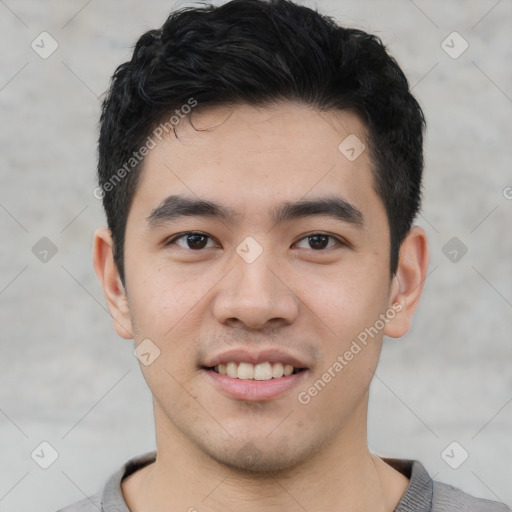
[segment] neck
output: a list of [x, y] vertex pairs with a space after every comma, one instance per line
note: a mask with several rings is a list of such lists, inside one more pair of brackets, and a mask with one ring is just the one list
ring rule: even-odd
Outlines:
[[408, 480], [380, 459], [369, 452], [366, 437], [366, 408], [362, 409], [331, 442], [321, 448], [304, 463], [284, 470], [264, 473], [239, 470], [216, 461], [202, 451], [165, 418], [155, 405], [155, 415], [157, 435], [157, 461], [124, 480], [122, 488], [128, 505], [133, 512], [148, 510], [155, 512], [167, 512], [171, 510], [210, 512], [289, 512], [299, 510], [311, 510], [365, 512], [390, 512], [394, 510], [407, 486]]

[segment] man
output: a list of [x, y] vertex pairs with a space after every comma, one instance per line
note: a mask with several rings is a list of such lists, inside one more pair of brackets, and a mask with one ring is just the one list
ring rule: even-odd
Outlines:
[[366, 435], [369, 386], [379, 358], [383, 336], [400, 337], [406, 333], [419, 300], [429, 263], [425, 231], [411, 225], [420, 206], [424, 118], [403, 74], [377, 38], [358, 30], [342, 28], [316, 12], [284, 0], [235, 0], [220, 7], [187, 9], [173, 13], [160, 30], [149, 31], [138, 40], [131, 61], [118, 67], [103, 107], [99, 145], [99, 186], [95, 193], [103, 199], [109, 225], [95, 235], [94, 263], [118, 334], [134, 341], [143, 373], [153, 395], [157, 451], [129, 461], [96, 495], [64, 510], [117, 512], [242, 511], [507, 511], [504, 505], [470, 497], [457, 489], [433, 481], [419, 462], [383, 459], [369, 452]]

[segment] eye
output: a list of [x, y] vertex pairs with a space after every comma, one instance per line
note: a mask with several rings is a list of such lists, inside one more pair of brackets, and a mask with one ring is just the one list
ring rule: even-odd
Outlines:
[[[316, 251], [319, 251], [330, 248], [336, 245], [344, 245], [341, 241], [331, 235], [326, 234], [322, 233], [315, 233], [305, 237], [299, 241], [296, 245], [300, 248], [312, 249]], [[300, 247], [300, 243], [306, 243], [309, 247], [304, 246]]]
[[[207, 235], [202, 233], [196, 232], [187, 232], [176, 236], [171, 239], [167, 241], [165, 245], [171, 245], [175, 244], [185, 249], [189, 249], [197, 251], [203, 249], [210, 247], [214, 247], [215, 245], [212, 239]], [[207, 246], [210, 241], [213, 245]]]

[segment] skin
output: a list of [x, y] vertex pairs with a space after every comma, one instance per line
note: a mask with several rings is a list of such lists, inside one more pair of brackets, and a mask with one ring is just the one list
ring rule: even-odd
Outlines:
[[[281, 103], [273, 107], [227, 106], [194, 112], [194, 128], [215, 128], [198, 132], [185, 120], [178, 126], [177, 134], [158, 144], [146, 157], [142, 177], [127, 220], [125, 251], [125, 287], [122, 283], [112, 257], [112, 240], [108, 228], [97, 230], [93, 260], [118, 334], [138, 344], [148, 338], [160, 349], [160, 356], [141, 370], [153, 394], [158, 460], [124, 480], [121, 489], [133, 512], [182, 510], [217, 511], [394, 511], [409, 480], [368, 450], [366, 431], [369, 386], [379, 358], [383, 336], [400, 337], [407, 332], [422, 291], [428, 264], [427, 236], [421, 228], [413, 228], [402, 244], [396, 277], [389, 272], [389, 227], [384, 205], [375, 190], [368, 150], [351, 162], [337, 148], [350, 133], [365, 141], [365, 125], [354, 112], [322, 112], [297, 103]], [[268, 401], [236, 400], [213, 386], [201, 366], [209, 355], [240, 347], [255, 351], [276, 346], [308, 363], [299, 385]], [[281, 202], [326, 197], [341, 197], [362, 212], [362, 226], [323, 215], [314, 215], [275, 224], [269, 214]], [[169, 196], [177, 194], [217, 202], [234, 210], [238, 215], [230, 220], [201, 217], [183, 217], [149, 226], [148, 217]], [[297, 400], [298, 393], [311, 387], [351, 345], [354, 339], [394, 305], [402, 310], [305, 406]], [[184, 239], [165, 245], [174, 235], [195, 230], [210, 236], [204, 249], [191, 250]], [[247, 264], [235, 249], [249, 235], [262, 247], [261, 256]], [[327, 248], [312, 248], [310, 236], [318, 232], [330, 235]]]

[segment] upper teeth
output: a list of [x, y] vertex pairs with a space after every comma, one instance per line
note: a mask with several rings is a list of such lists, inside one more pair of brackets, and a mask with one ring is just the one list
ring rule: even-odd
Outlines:
[[284, 376], [288, 376], [292, 374], [294, 370], [293, 366], [288, 364], [265, 362], [254, 365], [250, 363], [240, 362], [242, 363], [233, 362], [229, 362], [225, 364], [220, 364], [214, 367], [217, 372], [223, 375], [244, 380], [269, 380], [273, 378], [280, 378]]

